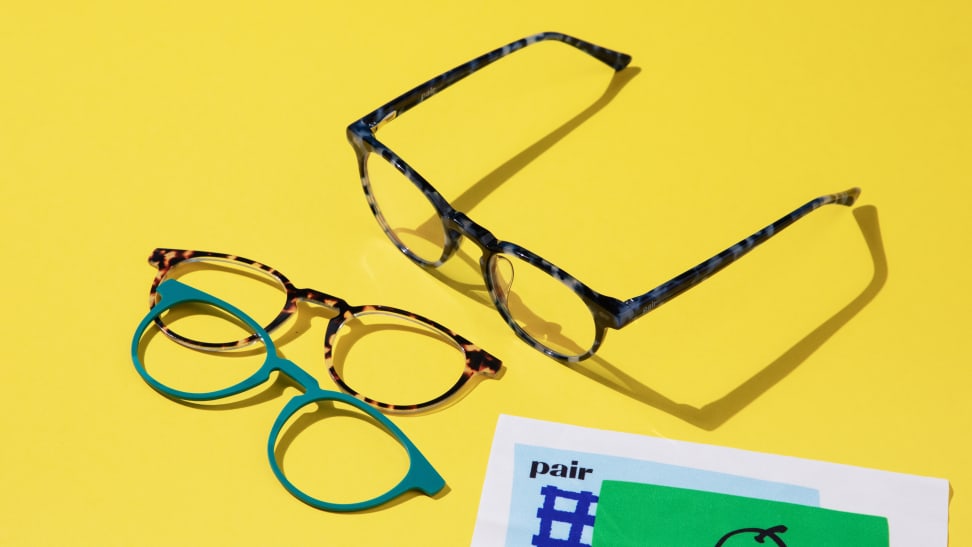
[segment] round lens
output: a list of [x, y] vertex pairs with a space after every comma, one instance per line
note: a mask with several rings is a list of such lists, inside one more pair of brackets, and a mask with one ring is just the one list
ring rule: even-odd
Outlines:
[[409, 464], [408, 453], [395, 437], [378, 422], [358, 408], [338, 401], [323, 400], [305, 405], [286, 421], [274, 447], [277, 464], [290, 482], [306, 495], [328, 503], [347, 504], [370, 500], [387, 492], [405, 477]]
[[463, 376], [465, 365], [464, 353], [453, 339], [426, 323], [401, 315], [371, 310], [360, 312], [353, 318], [343, 323], [331, 340], [332, 368], [339, 378], [354, 392], [405, 411], [419, 407], [449, 392]]
[[446, 243], [445, 229], [433, 204], [418, 187], [390, 163], [377, 154], [369, 154], [366, 165], [366, 180], [376, 207], [375, 213], [387, 234], [397, 245], [406, 249], [416, 258], [427, 263], [437, 263], [442, 257]]
[[[266, 327], [279, 315], [286, 305], [286, 291], [280, 280], [264, 270], [240, 262], [217, 258], [201, 257], [181, 262], [167, 272], [166, 279], [175, 279], [236, 306], [262, 326]], [[159, 320], [177, 340], [206, 347], [231, 347], [247, 337], [240, 338], [240, 330], [227, 321], [213, 315], [211, 306], [200, 304], [186, 304], [165, 312]]]
[[[260, 369], [266, 358], [265, 346], [258, 344], [248, 349], [230, 352], [201, 351], [179, 344], [174, 344], [162, 337], [157, 329], [150, 327], [143, 336], [141, 360], [149, 377], [170, 389], [195, 394], [211, 393], [234, 386], [250, 377]], [[211, 305], [199, 303], [181, 303], [164, 312], [171, 318], [179, 318], [172, 323], [192, 322], [197, 336], [213, 338], [217, 336], [246, 340], [254, 331], [237, 317]]]
[[596, 327], [592, 313], [583, 300], [566, 285], [551, 275], [513, 254], [495, 254], [490, 258], [488, 266], [494, 293], [503, 309], [527, 337], [538, 344], [560, 356], [571, 357], [585, 354], [594, 346]]

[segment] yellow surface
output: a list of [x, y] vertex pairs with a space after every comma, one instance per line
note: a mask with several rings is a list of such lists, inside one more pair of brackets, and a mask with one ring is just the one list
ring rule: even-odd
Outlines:
[[[969, 335], [972, 143], [972, 7], [956, 2], [677, 3], [375, 2], [248, 4], [161, 3], [7, 4], [0, 19], [0, 246], [3, 258], [3, 396], [0, 400], [0, 545], [463, 545], [471, 536], [494, 423], [504, 413], [946, 478], [952, 481], [950, 545], [972, 545], [972, 472], [967, 437], [972, 421]], [[145, 312], [153, 271], [145, 259], [156, 245], [237, 253], [277, 267], [296, 282], [364, 303], [395, 305], [437, 319], [503, 358], [508, 372], [441, 413], [395, 419], [444, 475], [450, 490], [436, 499], [418, 498], [365, 514], [328, 514], [303, 505], [280, 488], [264, 459], [265, 436], [286, 395], [223, 412], [179, 405], [156, 394], [135, 374], [128, 355], [131, 333]], [[421, 81], [501, 44], [544, 29], [561, 31], [633, 54], [633, 68], [613, 80], [610, 69], [558, 43], [533, 46], [454, 87], [384, 128], [380, 137], [497, 236], [529, 247], [601, 291], [624, 299], [647, 290], [817, 195], [861, 186], [864, 194], [856, 211], [832, 206], [818, 211], [714, 278], [607, 339], [599, 358], [573, 371], [518, 341], [478, 292], [459, 291], [411, 264], [389, 244], [367, 209], [344, 132], [347, 124]], [[310, 331], [281, 348], [287, 356], [322, 376], [322, 317], [313, 316]], [[325, 459], [328, 473], [368, 472]], [[472, 275], [458, 261], [444, 272], [462, 281]]]

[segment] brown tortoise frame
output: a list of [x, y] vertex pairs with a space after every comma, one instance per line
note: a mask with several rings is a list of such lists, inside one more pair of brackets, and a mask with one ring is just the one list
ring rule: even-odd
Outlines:
[[[325, 360], [330, 376], [342, 391], [384, 412], [400, 414], [424, 411], [457, 400], [471, 379], [478, 376], [489, 378], [495, 377], [502, 367], [501, 361], [455, 332], [434, 321], [401, 309], [378, 305], [353, 306], [342, 299], [314, 289], [298, 288], [278, 270], [250, 259], [234, 255], [203, 251], [158, 248], [153, 251], [148, 262], [159, 269], [150, 289], [150, 307], [154, 307], [159, 300], [158, 287], [167, 280], [175, 266], [196, 262], [227, 262], [257, 270], [275, 279], [287, 296], [280, 313], [263, 328], [269, 333], [277, 329], [295, 315], [300, 301], [318, 304], [337, 312], [327, 325], [324, 344]], [[464, 356], [465, 366], [459, 378], [447, 391], [428, 401], [412, 404], [393, 404], [376, 400], [356, 391], [343, 380], [333, 362], [333, 346], [340, 328], [349, 320], [368, 314], [381, 314], [399, 317], [436, 331], [457, 346]], [[259, 334], [228, 342], [210, 342], [191, 339], [174, 331], [158, 316], [154, 322], [170, 338], [187, 347], [208, 351], [224, 351], [244, 347], [259, 340]]]

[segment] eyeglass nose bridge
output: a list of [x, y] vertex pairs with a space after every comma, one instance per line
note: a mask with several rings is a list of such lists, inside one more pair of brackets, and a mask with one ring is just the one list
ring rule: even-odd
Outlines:
[[343, 299], [315, 289], [307, 288], [297, 288], [292, 291], [297, 300], [318, 305], [333, 311], [335, 314], [344, 314], [352, 307]]
[[442, 217], [447, 236], [446, 250], [443, 254], [442, 263], [453, 255], [458, 249], [463, 237], [472, 241], [482, 251], [479, 260], [482, 276], [487, 288], [494, 299], [494, 303], [499, 307], [492, 285], [493, 277], [489, 270], [492, 257], [503, 252], [499, 240], [488, 230], [471, 219], [464, 212], [452, 209]]
[[[489, 231], [471, 219], [464, 213], [452, 208], [447, 214], [443, 215], [443, 223], [447, 233], [446, 255], [450, 256], [457, 249], [463, 235], [471, 240], [486, 254], [498, 251], [497, 238]], [[454, 245], [455, 249], [450, 248]]]

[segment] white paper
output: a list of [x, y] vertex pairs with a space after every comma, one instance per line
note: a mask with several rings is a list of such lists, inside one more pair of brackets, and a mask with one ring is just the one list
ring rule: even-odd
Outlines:
[[797, 503], [850, 512], [882, 516], [888, 518], [891, 547], [947, 547], [949, 485], [945, 480], [715, 446], [588, 428], [503, 415], [498, 420], [471, 545], [484, 547], [527, 545], [538, 528], [537, 509], [541, 501], [527, 487], [538, 476], [572, 488], [598, 493], [601, 480], [624, 480], [704, 490]]

